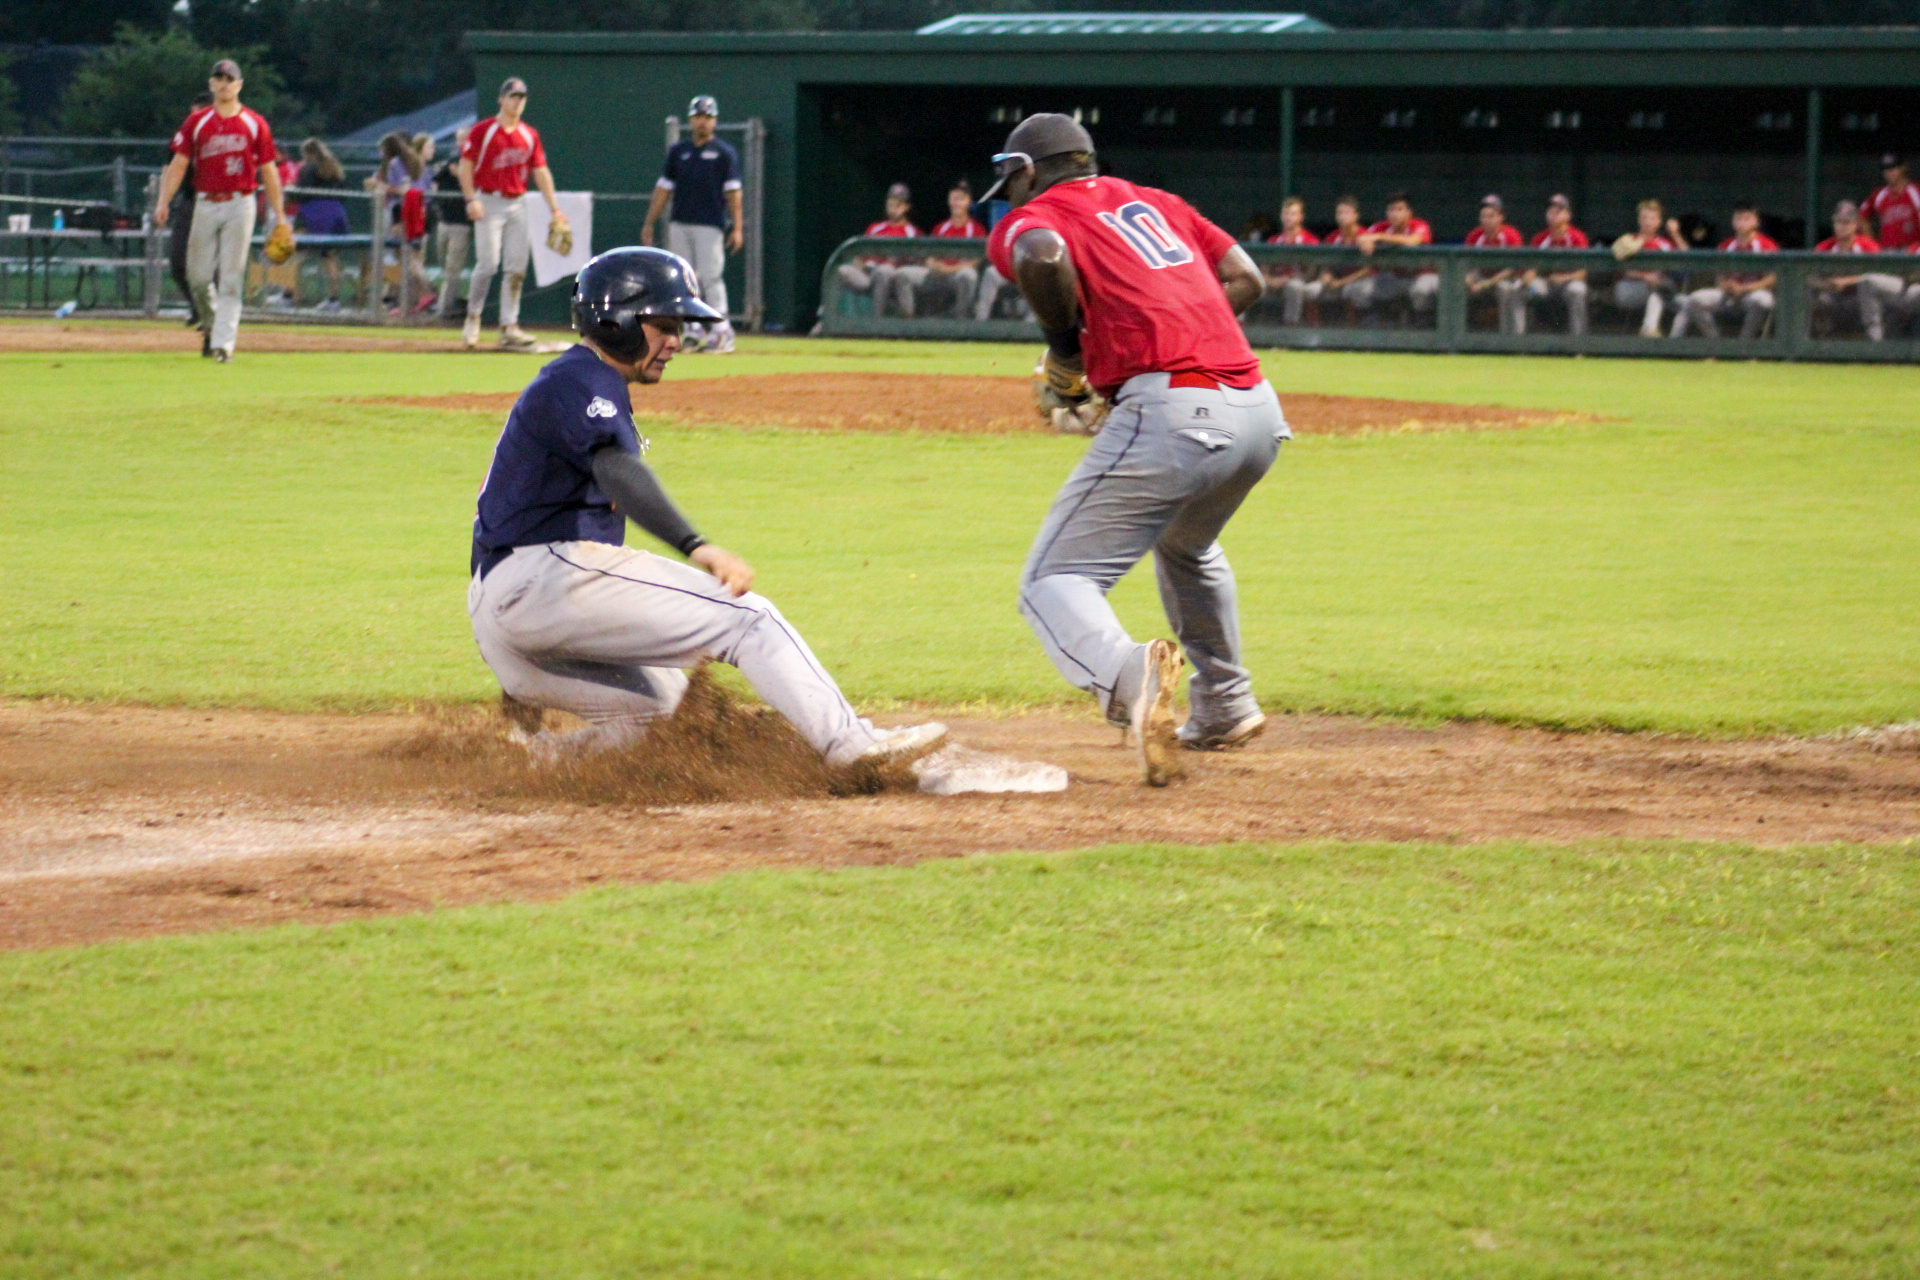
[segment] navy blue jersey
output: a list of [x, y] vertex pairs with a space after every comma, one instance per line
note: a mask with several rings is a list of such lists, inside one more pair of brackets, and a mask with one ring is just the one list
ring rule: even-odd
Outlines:
[[659, 185], [673, 191], [670, 219], [675, 222], [725, 228], [729, 223], [723, 192], [741, 188], [739, 156], [733, 147], [716, 136], [702, 147], [685, 138], [668, 149]]
[[637, 456], [641, 449], [626, 381], [585, 345], [577, 345], [544, 367], [516, 402], [498, 442], [488, 476], [479, 497], [470, 572], [496, 561], [512, 547], [576, 540], [623, 545], [626, 521], [593, 479], [592, 456], [608, 445]]

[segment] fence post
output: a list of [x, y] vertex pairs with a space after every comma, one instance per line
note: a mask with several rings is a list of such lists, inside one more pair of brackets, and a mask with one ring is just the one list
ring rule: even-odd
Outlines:
[[377, 198], [371, 201], [370, 242], [367, 255], [363, 265], [363, 306], [366, 317], [374, 323], [384, 323], [384, 253], [388, 222], [386, 201]]
[[406, 324], [411, 314], [412, 292], [411, 282], [412, 270], [412, 247], [402, 225], [396, 240], [397, 247], [396, 258], [399, 275], [397, 286], [397, 316], [393, 318], [397, 324]]
[[1441, 344], [1450, 352], [1458, 352], [1467, 329], [1467, 304], [1464, 263], [1450, 255], [1441, 264], [1440, 286], [1436, 300], [1436, 331]]
[[761, 117], [751, 117], [747, 123], [748, 152], [746, 194], [743, 211], [747, 224], [745, 229], [746, 273], [746, 319], [750, 331], [760, 332], [765, 321], [764, 276], [765, 146], [767, 130]]
[[1803, 263], [1787, 261], [1779, 265], [1775, 287], [1774, 338], [1780, 344], [1782, 356], [1789, 360], [1797, 360], [1804, 354], [1811, 336], [1811, 273]]
[[154, 214], [157, 210], [160, 176], [152, 173], [148, 178], [143, 199], [144, 205], [143, 227], [146, 232], [143, 243], [143, 312], [148, 319], [157, 318], [161, 299], [167, 239], [165, 231], [155, 223]]
[[127, 214], [127, 182], [126, 161], [124, 155], [116, 155], [112, 163], [113, 200], [115, 212], [121, 214]]

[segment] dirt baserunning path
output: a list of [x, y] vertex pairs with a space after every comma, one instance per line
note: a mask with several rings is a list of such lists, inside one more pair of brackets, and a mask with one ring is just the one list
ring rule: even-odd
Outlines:
[[1573, 735], [1459, 724], [1428, 728], [1328, 717], [1276, 717], [1270, 734], [1243, 753], [1193, 758], [1191, 778], [1161, 792], [1141, 787], [1115, 733], [1089, 717], [1058, 714], [952, 721], [959, 742], [1068, 767], [1072, 785], [1057, 795], [932, 797], [901, 791], [834, 798], [817, 789], [738, 802], [592, 802], [409, 750], [435, 723], [411, 716], [300, 716], [17, 703], [0, 706], [0, 948], [25, 948], [290, 921], [329, 921], [475, 902], [550, 898], [596, 884], [705, 877], [740, 868], [889, 864], [991, 851], [1064, 849], [1118, 841], [1575, 839], [1608, 836], [1726, 839], [1769, 845], [1808, 841], [1888, 841], [1920, 836], [1920, 754], [1911, 743], [1790, 740], [1716, 743], [1619, 735]]

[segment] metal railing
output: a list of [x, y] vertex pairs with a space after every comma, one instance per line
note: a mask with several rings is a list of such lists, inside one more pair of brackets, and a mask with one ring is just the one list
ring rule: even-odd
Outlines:
[[[1697, 251], [1642, 253], [1621, 262], [1605, 249], [1575, 251], [1383, 246], [1370, 256], [1352, 248], [1245, 245], [1268, 278], [1268, 292], [1242, 320], [1255, 346], [1284, 348], [1904, 362], [1920, 361], [1920, 258], [1910, 254], [1837, 255], [1798, 251], [1754, 255]], [[1017, 294], [985, 261], [985, 241], [854, 237], [837, 248], [823, 272], [821, 332], [834, 335], [1003, 340], [1036, 340], [1039, 331], [1017, 302]], [[1722, 277], [1775, 276], [1770, 289], [1744, 294], [1720, 287]]]

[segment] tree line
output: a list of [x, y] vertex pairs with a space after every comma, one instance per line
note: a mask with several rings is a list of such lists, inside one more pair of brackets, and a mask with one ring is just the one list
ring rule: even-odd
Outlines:
[[1883, 25], [1920, 23], [1920, 0], [1016, 0], [190, 0], [183, 6], [164, 0], [6, 0], [0, 7], [0, 44], [100, 45], [57, 102], [16, 101], [7, 120], [10, 83], [0, 89], [0, 128], [56, 128], [64, 132], [151, 136], [170, 131], [215, 56], [234, 56], [247, 72], [249, 100], [274, 110], [283, 132], [346, 132], [386, 115], [409, 111], [472, 86], [472, 60], [460, 49], [461, 34], [474, 29], [725, 31], [910, 29], [961, 12], [996, 12], [1301, 10], [1340, 29]]

